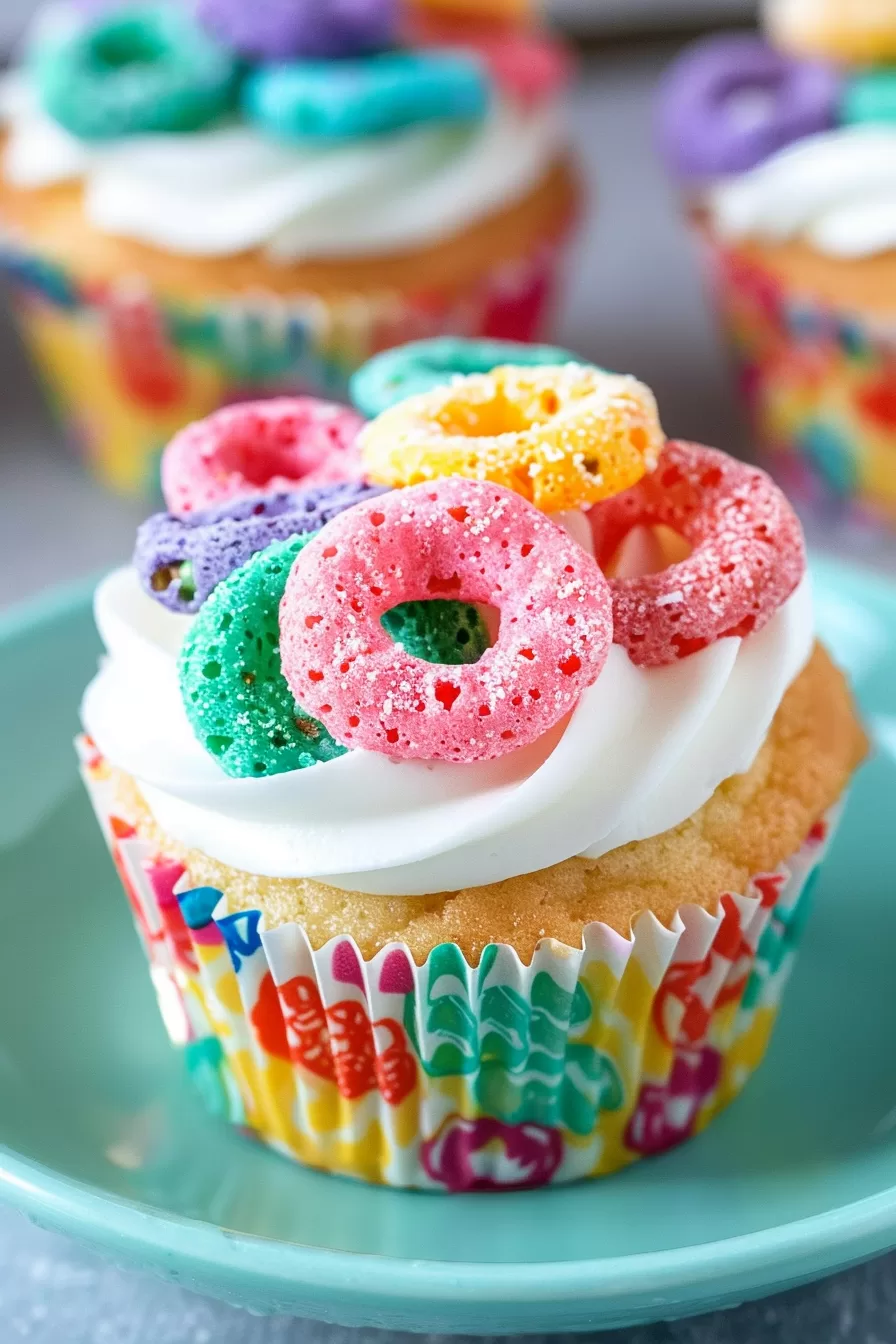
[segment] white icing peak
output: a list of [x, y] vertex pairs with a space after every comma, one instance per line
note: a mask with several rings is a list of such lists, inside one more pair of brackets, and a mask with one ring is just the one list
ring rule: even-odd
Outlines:
[[750, 237], [777, 242], [803, 237], [824, 254], [847, 259], [873, 255], [896, 248], [896, 126], [870, 125], [849, 126], [816, 134], [788, 146], [751, 171], [717, 185], [710, 194], [709, 205], [716, 226], [723, 236], [735, 240]]
[[0, 81], [0, 115], [9, 127], [2, 172], [13, 187], [31, 189], [79, 179], [85, 183], [85, 216], [98, 231], [146, 243], [183, 255], [220, 258], [261, 246], [272, 260], [287, 263], [304, 259], [378, 254], [433, 243], [521, 197], [539, 181], [562, 143], [562, 117], [554, 103], [528, 109], [497, 96], [486, 119], [472, 126], [426, 126], [324, 148], [280, 145], [242, 122], [192, 133], [143, 135], [91, 146], [76, 139], [42, 112], [26, 74], [20, 70]]
[[316, 878], [336, 887], [384, 895], [418, 895], [489, 883], [544, 868], [578, 854], [596, 857], [628, 842], [659, 834], [686, 819], [704, 803], [723, 780], [751, 767], [786, 689], [806, 663], [813, 641], [812, 601], [808, 578], [761, 631], [744, 640], [729, 637], [669, 667], [639, 668], [615, 645], [599, 679], [585, 691], [570, 718], [535, 743], [495, 761], [467, 765], [396, 760], [361, 750], [305, 770], [263, 779], [229, 779], [195, 739], [182, 707], [175, 658], [190, 619], [169, 614], [144, 594], [132, 569], [110, 574], [97, 591], [95, 616], [109, 656], [85, 695], [82, 712], [85, 728], [112, 763], [136, 777], [159, 824], [177, 839], [239, 869], [271, 876]]

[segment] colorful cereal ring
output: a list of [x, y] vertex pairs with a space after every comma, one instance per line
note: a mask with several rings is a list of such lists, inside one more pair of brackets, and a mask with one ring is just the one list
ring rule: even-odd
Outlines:
[[629, 531], [639, 525], [664, 525], [682, 536], [693, 548], [691, 555], [657, 573], [612, 580], [614, 641], [625, 647], [634, 662], [647, 667], [669, 664], [727, 636], [744, 636], [761, 628], [797, 587], [806, 569], [804, 541], [799, 521], [782, 492], [765, 473], [716, 451], [693, 443], [669, 442], [655, 471], [626, 493], [596, 506], [590, 515], [598, 562], [606, 567]]
[[337, 482], [308, 490], [246, 497], [231, 500], [214, 508], [179, 517], [169, 513], [159, 513], [146, 520], [138, 530], [133, 562], [145, 592], [170, 610], [184, 614], [197, 612], [220, 582], [252, 556], [277, 541], [317, 531], [339, 513], [366, 499], [384, 494], [384, 488], [357, 482]]
[[[298, 557], [286, 587], [280, 619], [283, 672], [298, 700], [309, 705], [340, 742], [400, 757], [468, 762], [495, 758], [537, 739], [566, 715], [603, 668], [613, 634], [609, 585], [590, 556], [563, 530], [512, 491], [455, 477], [362, 504], [331, 522]], [[501, 617], [497, 642], [474, 664], [450, 670], [409, 656], [383, 629], [381, 616], [397, 605], [448, 593], [463, 602], [495, 604]]]
[[231, 405], [185, 427], [170, 441], [163, 455], [161, 467], [162, 489], [168, 509], [179, 515], [256, 493], [286, 491], [356, 478], [361, 473], [355, 445], [363, 420], [350, 408], [307, 397], [285, 397]]
[[478, 20], [489, 23], [522, 24], [531, 21], [533, 10], [532, 0], [411, 0], [411, 8], [455, 20]]
[[774, 50], [759, 37], [745, 34], [716, 36], [699, 41], [686, 50], [664, 78], [658, 105], [660, 144], [672, 168], [685, 179], [705, 179], [749, 170], [789, 143], [836, 125], [842, 79], [830, 66], [812, 62], [797, 61]]
[[629, 487], [656, 464], [664, 441], [652, 392], [632, 377], [609, 374], [589, 366], [568, 364], [531, 369], [503, 366], [487, 374], [469, 376], [407, 400], [387, 410], [363, 430], [358, 441], [370, 478], [383, 483], [402, 486], [453, 475], [494, 482], [516, 491], [548, 513], [588, 505]]
[[847, 124], [872, 123], [891, 124], [896, 122], [896, 70], [892, 66], [869, 71], [847, 80], [843, 93], [840, 111], [842, 121]]
[[573, 61], [567, 48], [561, 43], [539, 32], [512, 31], [499, 36], [471, 41], [469, 48], [477, 53], [499, 88], [504, 90], [525, 106], [536, 106], [559, 96], [571, 81], [574, 73]]
[[405, 17], [402, 31], [410, 45], [429, 48], [458, 48], [476, 53], [484, 63], [497, 87], [525, 106], [539, 105], [556, 97], [569, 83], [573, 74], [573, 62], [567, 46], [543, 32], [470, 18], [462, 21], [433, 13], [415, 13], [411, 10]]
[[287, 60], [294, 57], [319, 58], [343, 58], [384, 49], [392, 45], [397, 31], [397, 0], [265, 0], [260, 5], [247, 0], [198, 0], [197, 11], [201, 21], [226, 45], [246, 58], [258, 60]]
[[196, 618], [185, 639], [179, 661], [180, 688], [185, 712], [200, 743], [216, 758], [227, 775], [239, 778], [268, 776], [307, 767], [343, 755], [346, 749], [332, 739], [326, 728], [297, 705], [281, 671], [278, 612], [289, 572], [298, 554], [311, 539], [311, 534], [273, 544], [219, 584]]
[[237, 58], [210, 38], [181, 5], [145, 4], [109, 14], [98, 14], [47, 40], [36, 53], [34, 69], [41, 101], [49, 115], [72, 134], [84, 140], [102, 140], [134, 134], [193, 130], [208, 124], [234, 105], [238, 73]]
[[247, 78], [243, 87], [243, 107], [246, 117], [269, 135], [286, 141], [327, 142], [359, 139], [425, 123], [479, 120], [486, 112], [490, 96], [489, 83], [480, 63], [464, 53], [419, 53], [395, 51], [356, 61], [328, 62], [300, 62], [256, 68]]
[[371, 420], [400, 401], [449, 383], [454, 377], [489, 372], [498, 366], [511, 364], [517, 367], [552, 365], [576, 362], [577, 356], [557, 347], [525, 344], [520, 342], [443, 336], [414, 342], [385, 351], [373, 357], [354, 374], [350, 383], [350, 397], [356, 408]]

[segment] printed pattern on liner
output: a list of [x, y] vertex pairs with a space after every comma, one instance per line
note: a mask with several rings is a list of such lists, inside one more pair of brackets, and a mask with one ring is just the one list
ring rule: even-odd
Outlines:
[[700, 1131], [738, 1092], [763, 1057], [809, 906], [812, 881], [836, 823], [837, 809], [816, 826], [788, 865], [754, 878], [747, 896], [723, 895], [716, 915], [688, 906], [670, 931], [646, 913], [627, 940], [601, 923], [588, 926], [578, 951], [545, 939], [526, 968], [508, 946], [491, 945], [473, 969], [454, 944], [441, 944], [419, 968], [401, 944], [391, 944], [366, 963], [350, 938], [337, 938], [314, 952], [297, 924], [266, 931], [258, 910], [228, 915], [219, 889], [190, 887], [182, 864], [157, 855], [114, 810], [114, 774], [88, 738], [78, 742], [84, 779], [132, 908], [147, 954], [163, 1018], [210, 1110], [302, 1163], [393, 1186], [456, 1191], [524, 1188], [609, 1173], [645, 1155], [660, 1153]]
[[67, 421], [87, 462], [115, 489], [128, 493], [149, 493], [156, 488], [161, 450], [177, 430], [229, 402], [285, 393], [310, 393], [344, 400], [351, 374], [376, 352], [417, 339], [446, 334], [532, 341], [541, 336], [556, 289], [564, 236], [545, 240], [530, 256], [498, 265], [471, 287], [452, 296], [439, 291], [406, 295], [388, 291], [367, 295], [346, 295], [326, 302], [310, 294], [289, 298], [249, 293], [218, 302], [160, 301], [139, 278], [87, 287], [62, 268], [28, 252], [13, 237], [0, 237], [0, 269], [12, 283], [21, 328], [59, 414]]
[[892, 330], [871, 330], [863, 320], [788, 293], [764, 268], [756, 265], [737, 250], [718, 247], [709, 257], [716, 298], [739, 364], [739, 380], [758, 441], [774, 459], [773, 467], [790, 494], [813, 504], [837, 505], [839, 511], [896, 522], [896, 303]]

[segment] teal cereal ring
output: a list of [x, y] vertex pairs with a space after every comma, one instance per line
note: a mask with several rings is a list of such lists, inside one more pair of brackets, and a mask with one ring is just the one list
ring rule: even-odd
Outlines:
[[179, 4], [143, 4], [97, 16], [50, 40], [36, 53], [35, 72], [40, 98], [49, 115], [72, 134], [84, 140], [101, 140], [142, 133], [191, 131], [209, 123], [234, 105], [238, 71], [237, 58], [216, 43]]
[[476, 663], [491, 645], [488, 630], [476, 606], [449, 600], [435, 599], [427, 602], [412, 601], [397, 606], [382, 616], [381, 623], [393, 640], [411, 656], [427, 662], [449, 665]]
[[185, 639], [179, 662], [180, 689], [185, 710], [196, 737], [229, 776], [258, 778], [304, 768], [342, 756], [346, 749], [332, 738], [324, 726], [298, 707], [280, 668], [279, 606], [292, 564], [314, 533], [276, 542], [221, 582], [203, 605]]
[[875, 123], [880, 124], [896, 124], [896, 67], [883, 67], [868, 71], [848, 80], [843, 91], [840, 112], [842, 122], [846, 124]]
[[504, 364], [518, 367], [549, 366], [581, 361], [572, 353], [557, 347], [483, 338], [473, 339], [444, 336], [414, 342], [385, 351], [368, 360], [353, 376], [350, 382], [350, 397], [356, 408], [368, 419], [372, 419], [402, 400], [450, 382], [453, 377], [487, 373]]
[[284, 141], [325, 142], [355, 140], [426, 123], [478, 120], [486, 113], [490, 95], [489, 82], [483, 66], [474, 58], [459, 52], [429, 52], [393, 51], [356, 60], [324, 61], [302, 61], [258, 67], [250, 73], [243, 86], [242, 100], [245, 117], [271, 136]]

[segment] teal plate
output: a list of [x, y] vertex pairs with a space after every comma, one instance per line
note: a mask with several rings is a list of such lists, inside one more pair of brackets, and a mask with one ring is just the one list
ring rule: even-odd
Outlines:
[[539, 1192], [459, 1197], [390, 1192], [300, 1169], [205, 1116], [165, 1038], [126, 906], [76, 776], [71, 747], [78, 699], [99, 654], [86, 588], [70, 590], [13, 613], [0, 622], [0, 887], [4, 955], [0, 992], [0, 1193], [37, 1221], [80, 1237], [116, 1258], [252, 1310], [300, 1314], [342, 1323], [451, 1332], [507, 1333], [607, 1327], [685, 1315], [782, 1289], [896, 1246], [896, 897], [890, 862], [896, 819], [896, 590], [881, 579], [825, 561], [816, 567], [822, 633], [855, 678], [879, 750], [860, 778], [818, 890], [817, 904], [768, 1061], [740, 1099], [699, 1139], [605, 1181]]

